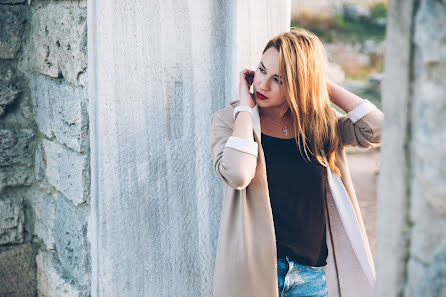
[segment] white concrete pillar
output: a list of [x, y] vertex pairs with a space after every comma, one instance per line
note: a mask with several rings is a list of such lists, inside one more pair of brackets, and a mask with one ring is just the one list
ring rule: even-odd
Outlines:
[[211, 1], [207, 0], [163, 1], [96, 0], [88, 2], [88, 70], [89, 82], [92, 190], [89, 235], [91, 245], [92, 297], [135, 296], [210, 296], [221, 205], [221, 184], [213, 172], [207, 140], [207, 128], [210, 115], [236, 97], [236, 87], [241, 66], [255, 68], [266, 41], [278, 33], [289, 29], [290, 15], [290, 0]]
[[382, 95], [383, 111], [385, 115], [382, 142], [380, 174], [378, 180], [378, 193], [376, 241], [376, 267], [377, 283], [375, 289], [375, 296], [400, 296], [404, 284], [405, 274], [405, 258], [407, 258], [409, 237], [408, 233], [408, 211], [409, 199], [408, 195], [409, 183], [408, 178], [410, 153], [407, 146], [410, 137], [408, 127], [410, 104], [411, 39], [413, 20], [412, 21], [413, 1], [394, 1], [389, 4], [386, 35], [385, 74], [382, 89]]
[[375, 296], [380, 297], [394, 296], [417, 297], [446, 297], [446, 273], [446, 145], [446, 86], [445, 82], [446, 70], [446, 31], [441, 29], [446, 25], [446, 5], [440, 1], [424, 0], [396, 0], [389, 3], [385, 64], [385, 78], [383, 88], [383, 104], [385, 116], [381, 165], [378, 190], [377, 249], [377, 282]]

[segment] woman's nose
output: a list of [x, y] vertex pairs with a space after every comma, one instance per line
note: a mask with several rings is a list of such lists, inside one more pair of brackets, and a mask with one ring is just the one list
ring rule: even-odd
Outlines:
[[261, 81], [259, 85], [260, 89], [264, 90], [268, 90], [269, 88], [269, 86], [268, 79], [265, 79], [261, 80]]

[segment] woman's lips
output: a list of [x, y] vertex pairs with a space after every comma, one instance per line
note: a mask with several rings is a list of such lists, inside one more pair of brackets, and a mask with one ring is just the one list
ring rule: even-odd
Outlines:
[[264, 96], [264, 95], [257, 91], [256, 94], [257, 98], [258, 98], [262, 100], [268, 99], [268, 97]]

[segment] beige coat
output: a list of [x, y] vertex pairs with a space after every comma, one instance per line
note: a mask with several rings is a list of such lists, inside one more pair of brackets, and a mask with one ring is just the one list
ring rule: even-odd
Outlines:
[[[224, 192], [213, 279], [213, 297], [278, 297], [277, 264], [276, 243], [273, 219], [268, 190], [265, 160], [260, 137], [261, 129], [257, 105], [253, 109], [253, 140], [249, 141], [238, 137], [231, 136], [234, 123], [233, 116], [234, 107], [240, 103], [236, 99], [212, 115], [209, 127], [209, 144], [215, 171], [223, 183]], [[383, 113], [367, 100], [345, 116], [337, 113], [341, 141], [335, 156], [342, 175], [341, 180], [327, 167], [328, 186], [326, 211], [328, 211], [327, 230], [327, 237], [328, 256], [325, 268], [329, 297], [374, 297], [375, 268], [361, 214], [346, 161], [344, 150], [344, 146], [371, 147], [379, 146], [383, 117]]]

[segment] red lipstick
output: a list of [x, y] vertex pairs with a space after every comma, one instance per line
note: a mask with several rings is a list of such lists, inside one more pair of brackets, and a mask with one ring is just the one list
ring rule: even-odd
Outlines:
[[264, 95], [257, 91], [256, 92], [257, 99], [258, 98], [262, 100], [268, 99], [268, 97], [264, 96]]

